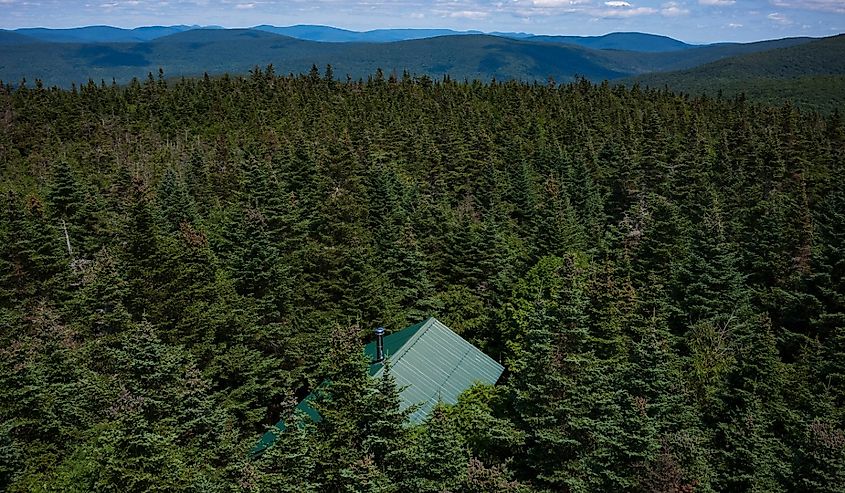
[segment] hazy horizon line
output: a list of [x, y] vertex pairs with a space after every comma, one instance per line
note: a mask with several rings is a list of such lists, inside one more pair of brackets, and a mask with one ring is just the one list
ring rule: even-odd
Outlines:
[[818, 39], [844, 34], [839, 33], [828, 36], [793, 36], [761, 38], [749, 41], [739, 41], [726, 39], [718, 41], [697, 41], [681, 39], [670, 35], [655, 32], [624, 30], [609, 31], [599, 34], [573, 34], [541, 32], [498, 30], [487, 31], [473, 28], [462, 30], [445, 27], [384, 27], [362, 30], [358, 30], [327, 24], [315, 24], [305, 23], [281, 25], [269, 24], [259, 24], [239, 26], [227, 26], [216, 24], [144, 24], [131, 27], [111, 24], [91, 24], [62, 27], [47, 27], [42, 25], [0, 28], [0, 30], [15, 31], [26, 29], [67, 30], [98, 27], [114, 28], [124, 30], [132, 30], [159, 27], [163, 28], [184, 26], [196, 29], [221, 29], [225, 30], [238, 29], [252, 29], [263, 26], [282, 28], [298, 27], [302, 26], [330, 28], [355, 33], [363, 33], [388, 30], [405, 30], [414, 31], [437, 30], [449, 31], [458, 33], [505, 34], [521, 34], [531, 36], [560, 36], [586, 38], [607, 36], [613, 34], [641, 34], [664, 37], [692, 45], [714, 44], [735, 42], [740, 43], [750, 43], [780, 39], [797, 38], [805, 37]]

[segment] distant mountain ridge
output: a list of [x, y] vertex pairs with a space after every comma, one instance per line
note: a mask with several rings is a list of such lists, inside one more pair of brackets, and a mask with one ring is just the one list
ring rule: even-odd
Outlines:
[[831, 37], [812, 40], [808, 42], [751, 53], [746, 53], [726, 59], [711, 62], [683, 72], [657, 74], [640, 77], [641, 81], [656, 81], [681, 75], [693, 75], [700, 79], [732, 79], [746, 77], [786, 78], [813, 75], [824, 75], [845, 74], [845, 34]]
[[629, 81], [652, 87], [666, 87], [693, 94], [706, 93], [712, 95], [719, 93], [730, 96], [744, 94], [756, 100], [779, 104], [789, 101], [807, 108], [826, 111], [836, 108], [845, 109], [845, 35], [837, 35], [804, 43], [730, 57], [701, 65], [685, 70], [645, 74], [634, 78]]
[[88, 44], [66, 43], [15, 45], [6, 46], [0, 55], [0, 80], [12, 81], [41, 79], [47, 85], [69, 86], [71, 82], [84, 83], [87, 79], [125, 82], [162, 68], [168, 76], [196, 76], [204, 74], [245, 73], [256, 66], [273, 65], [279, 73], [306, 73], [314, 64], [321, 68], [331, 63], [337, 76], [367, 77], [380, 67], [387, 73], [408, 71], [413, 74], [487, 80], [495, 79], [546, 80], [550, 75], [558, 80], [571, 80], [576, 74], [597, 80], [622, 78], [629, 73], [610, 66], [590, 50], [575, 46], [537, 43], [487, 35], [445, 36], [388, 43], [332, 43], [308, 41], [252, 29], [230, 30], [189, 30], [142, 43], [110, 43]]
[[449, 29], [379, 29], [361, 32], [348, 30], [326, 26], [314, 25], [299, 25], [284, 27], [262, 25], [251, 28], [292, 37], [304, 40], [326, 42], [368, 42], [379, 43], [431, 38], [441, 36], [473, 34], [485, 34], [476, 30], [470, 31], [457, 31]]
[[[501, 32], [486, 33], [477, 30], [459, 31], [450, 29], [400, 28], [378, 29], [366, 31], [356, 31], [321, 25], [301, 25], [283, 26], [259, 25], [247, 29], [269, 32], [303, 40], [335, 43], [358, 42], [383, 43], [446, 36], [487, 34], [515, 39], [532, 40], [570, 44], [598, 49], [614, 49], [630, 51], [659, 52], [685, 49], [694, 46], [666, 36], [645, 33], [627, 32], [610, 33], [599, 36], [559, 36], [537, 35], [529, 33]], [[129, 29], [106, 26], [90, 26], [60, 29], [42, 28], [22, 28], [7, 32], [17, 33], [44, 42], [67, 43], [124, 42], [145, 42], [188, 30], [218, 28], [214, 26], [175, 25], [171, 26], [147, 26]], [[0, 45], [5, 44], [0, 38]]]
[[39, 40], [30, 36], [11, 31], [0, 30], [0, 46], [9, 45], [18, 45], [35, 43], [39, 42]]
[[[663, 36], [639, 33], [618, 33], [589, 37], [565, 36], [536, 36], [524, 33], [481, 34], [475, 31], [457, 31], [437, 29], [390, 29], [359, 32], [323, 26], [302, 25], [285, 27], [261, 26], [246, 29], [200, 28], [193, 26], [154, 26], [132, 29], [99, 26], [62, 30], [35, 28], [0, 32], [0, 80], [16, 84], [23, 80], [41, 80], [44, 84], [67, 87], [90, 80], [123, 83], [163, 70], [167, 77], [231, 74], [243, 74], [258, 66], [273, 65], [278, 73], [307, 73], [313, 64], [321, 68], [331, 64], [337, 77], [363, 78], [381, 68], [384, 72], [484, 80], [567, 81], [580, 76], [594, 81], [616, 80], [694, 92], [711, 92], [716, 87], [731, 87], [733, 92], [744, 91], [745, 83], [755, 78], [757, 87], [772, 88], [789, 98], [791, 85], [779, 82], [787, 72], [795, 79], [804, 77], [803, 98], [820, 109], [839, 104], [840, 75], [845, 76], [843, 36], [824, 38], [789, 38], [751, 43], [728, 43], [693, 45]], [[831, 83], [833, 95], [818, 104], [817, 88]]]
[[684, 50], [695, 46], [667, 36], [634, 32], [616, 32], [598, 36], [552, 36], [544, 35], [528, 37], [524, 39], [577, 45], [597, 49], [603, 49], [650, 52], [662, 52]]
[[131, 42], [139, 42], [150, 41], [157, 38], [184, 31], [197, 28], [200, 26], [175, 25], [177, 26], [147, 26], [130, 29], [126, 29], [109, 26], [88, 26], [76, 28], [61, 29], [39, 28], [23, 28], [12, 31], [44, 42], [67, 43]]
[[[427, 36], [443, 30], [394, 30], [360, 33], [321, 26], [295, 26], [291, 29], [265, 26], [261, 29], [194, 28], [187, 26], [154, 27], [125, 30], [95, 27], [49, 33], [48, 38], [62, 37], [60, 43], [35, 39], [44, 31], [30, 30], [28, 36], [18, 32], [0, 31], [0, 43], [9, 40], [0, 56], [0, 80], [41, 79], [44, 83], [68, 86], [70, 82], [83, 83], [89, 79], [125, 82], [162, 67], [169, 76], [195, 75], [245, 72], [256, 66], [274, 64], [278, 70], [296, 73], [307, 72], [311, 65], [333, 65], [337, 74], [363, 78], [379, 68], [435, 76], [449, 75], [460, 78], [542, 80], [552, 77], [562, 81], [581, 76], [594, 80], [617, 79], [651, 72], [686, 69], [734, 55], [805, 43], [811, 38], [787, 39], [748, 44], [729, 44], [694, 46], [664, 37], [633, 33], [621, 33], [592, 38], [577, 38], [593, 44], [611, 45], [626, 39], [650, 40], [652, 44], [643, 48], [653, 50], [685, 47], [666, 51], [628, 51], [590, 48], [566, 42], [571, 38], [521, 37], [494, 36], [469, 32], [397, 41], [319, 41], [300, 39], [304, 36], [336, 39], [387, 36]], [[141, 38], [145, 40], [95, 43], [72, 41], [73, 37], [105, 36], [118, 39]]]

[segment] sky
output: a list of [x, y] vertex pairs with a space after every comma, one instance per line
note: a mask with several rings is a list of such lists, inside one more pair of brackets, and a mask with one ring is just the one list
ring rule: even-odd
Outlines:
[[0, 0], [0, 28], [41, 27], [75, 27], [89, 25], [109, 25], [128, 28], [149, 25], [217, 25], [225, 27], [248, 27], [261, 24], [284, 26], [298, 24], [320, 24], [355, 30], [402, 27], [431, 28], [449, 28], [459, 30], [526, 32], [538, 34], [598, 35], [616, 31], [636, 31], [667, 35], [688, 42], [749, 41], [795, 36], [828, 36], [845, 32], [845, 0], [349, 0]]

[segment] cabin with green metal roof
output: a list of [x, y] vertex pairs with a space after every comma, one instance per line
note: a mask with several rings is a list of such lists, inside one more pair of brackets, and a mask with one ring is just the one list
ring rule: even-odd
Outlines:
[[[419, 406], [408, 418], [411, 423], [418, 424], [422, 422], [437, 403], [455, 404], [460, 394], [476, 383], [494, 385], [503, 372], [504, 367], [436, 319], [428, 319], [383, 337], [377, 332], [377, 339], [364, 347], [364, 352], [371, 362], [369, 375], [377, 379], [383, 371], [385, 358], [389, 360], [391, 373], [395, 379], [398, 388], [403, 389], [400, 394], [401, 408]], [[313, 422], [320, 422], [321, 416], [309, 404], [320, 391], [319, 387], [296, 406], [296, 410]], [[259, 454], [273, 443], [276, 435], [273, 431], [267, 431], [252, 451]], [[287, 425], [283, 419], [274, 426], [282, 432]]]

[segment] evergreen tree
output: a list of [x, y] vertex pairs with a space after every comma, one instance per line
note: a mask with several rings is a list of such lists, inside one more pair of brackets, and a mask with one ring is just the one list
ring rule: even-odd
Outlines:
[[416, 437], [411, 450], [412, 469], [416, 474], [403, 477], [399, 485], [401, 490], [429, 493], [444, 491], [460, 491], [462, 484], [466, 481], [467, 465], [470, 457], [454, 422], [441, 404], [434, 408], [421, 433]]
[[368, 363], [361, 354], [354, 329], [335, 331], [332, 346], [332, 356], [325, 368], [326, 381], [315, 394], [314, 406], [322, 417], [317, 425], [318, 441], [316, 475], [325, 489], [336, 491], [394, 491], [388, 471], [407, 472], [407, 466], [402, 465], [404, 424], [410, 411], [399, 411], [398, 391], [388, 369], [386, 376], [374, 382], [368, 375]]
[[586, 490], [595, 479], [587, 468], [586, 457], [593, 445], [589, 431], [595, 423], [592, 419], [593, 400], [602, 398], [594, 393], [599, 390], [596, 379], [600, 370], [587, 344], [588, 335], [586, 323], [586, 259], [576, 254], [567, 257], [542, 259], [519, 284], [507, 309], [508, 317], [520, 331], [508, 337], [513, 355], [509, 365], [513, 373], [510, 384], [513, 394], [513, 409], [516, 425], [526, 432], [526, 445], [520, 459], [539, 485], [557, 489]]
[[[843, 116], [750, 104], [747, 99], [687, 95], [626, 85], [465, 81], [379, 72], [361, 80], [334, 81], [335, 68], [284, 77], [268, 66], [244, 75], [165, 80], [163, 72], [123, 86], [92, 82], [66, 90], [29, 84], [0, 85], [0, 150], [3, 208], [0, 218], [0, 489], [7, 491], [657, 491], [838, 491], [843, 480], [842, 426], [845, 406], [845, 217]], [[382, 380], [370, 378], [358, 333], [333, 332], [331, 327], [356, 325], [402, 327], [432, 314], [507, 367], [497, 388], [476, 387], [417, 426], [408, 423], [388, 367]], [[259, 433], [276, 423], [311, 388], [324, 421], [290, 428], [258, 459], [249, 455]]]
[[193, 224], [196, 220], [196, 215], [194, 203], [186, 185], [173, 168], [168, 168], [159, 187], [157, 195], [160, 201], [159, 207], [162, 223], [162, 230], [172, 234], [179, 231], [182, 223]]

